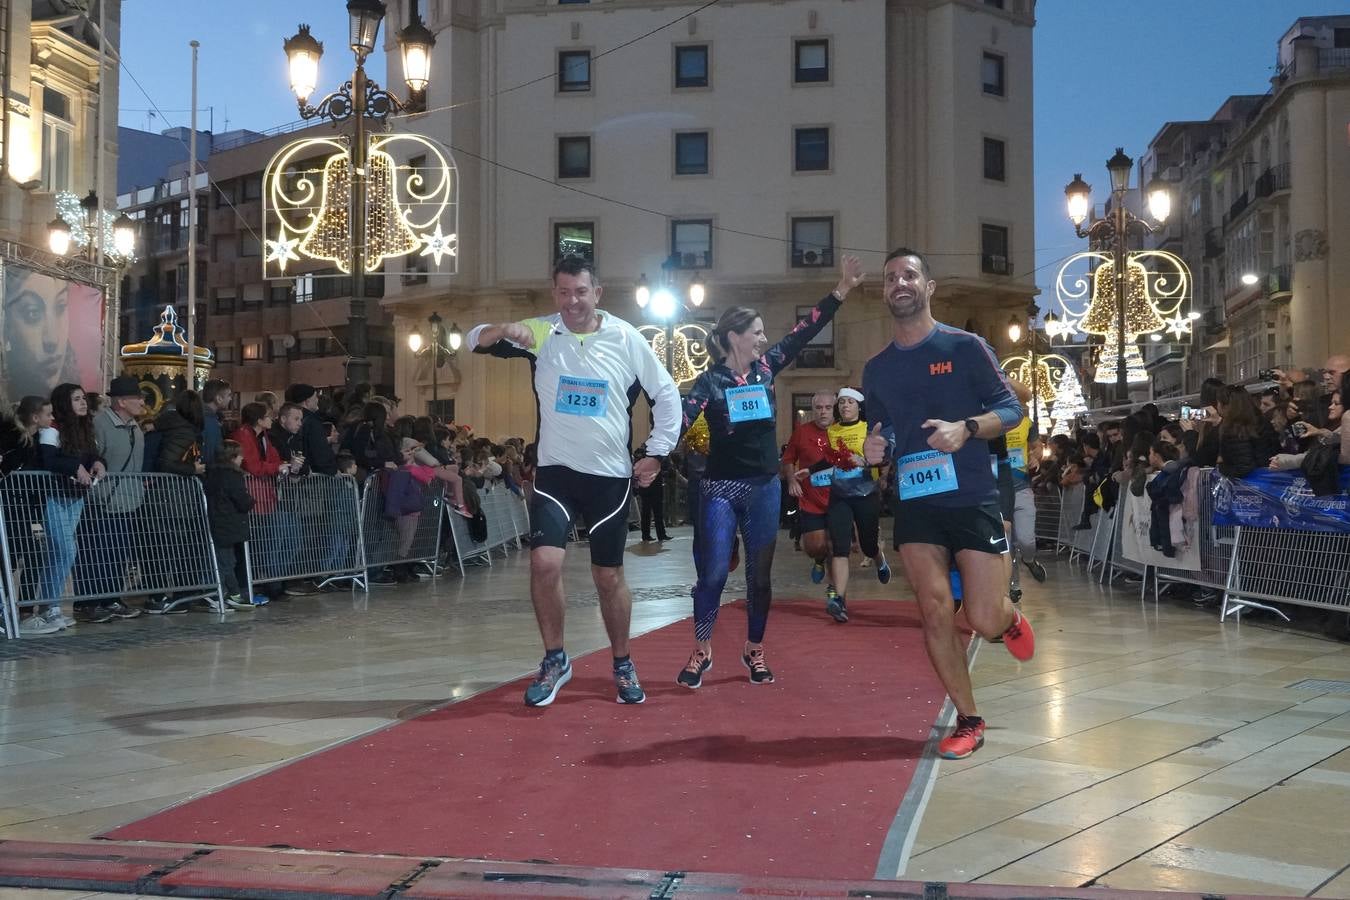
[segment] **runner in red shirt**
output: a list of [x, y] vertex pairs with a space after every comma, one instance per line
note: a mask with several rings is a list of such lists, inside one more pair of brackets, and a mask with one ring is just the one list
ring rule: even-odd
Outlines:
[[830, 495], [830, 474], [828, 427], [833, 423], [835, 395], [828, 391], [818, 391], [812, 397], [812, 418], [795, 429], [782, 455], [782, 475], [787, 483], [789, 494], [798, 499], [798, 522], [802, 548], [812, 560], [811, 579], [817, 585], [824, 580], [830, 549], [826, 519]]

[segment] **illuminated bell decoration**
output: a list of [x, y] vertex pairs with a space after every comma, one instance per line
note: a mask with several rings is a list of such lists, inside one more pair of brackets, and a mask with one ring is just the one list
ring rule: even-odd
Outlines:
[[[1118, 362], [1117, 339], [1113, 333], [1108, 333], [1105, 337], [1105, 342], [1094, 378], [1095, 382], [1101, 384], [1114, 384], [1118, 382], [1117, 373]], [[1130, 384], [1144, 383], [1149, 380], [1142, 354], [1136, 341], [1137, 337], [1127, 335], [1125, 347], [1126, 382]]]
[[[711, 360], [707, 348], [707, 329], [700, 324], [692, 323], [678, 326], [673, 330], [673, 352], [671, 356], [671, 376], [678, 386], [691, 382], [709, 367]], [[658, 359], [666, 360], [666, 329], [656, 326], [647, 325], [639, 328], [640, 333], [647, 339]]]
[[[385, 257], [404, 255], [420, 247], [422, 243], [404, 221], [395, 198], [395, 161], [384, 151], [371, 151], [367, 163], [366, 197], [365, 266], [367, 272], [376, 271]], [[320, 209], [313, 227], [298, 247], [300, 252], [312, 258], [333, 261], [344, 273], [349, 270], [351, 247], [350, 215], [351, 171], [349, 160], [344, 156], [335, 155], [326, 161], [323, 172]]]
[[1052, 373], [1046, 359], [1037, 359], [1036, 364], [1036, 373], [1034, 378], [1030, 361], [1023, 361], [1011, 376], [1028, 387], [1033, 389], [1039, 398], [1046, 403], [1053, 402], [1056, 395]]
[[[1127, 334], [1146, 334], [1162, 329], [1165, 323], [1149, 296], [1147, 271], [1141, 263], [1129, 258], [1126, 264], [1127, 270], [1125, 308], [1125, 329]], [[1093, 294], [1091, 303], [1078, 327], [1080, 331], [1090, 334], [1103, 335], [1116, 329], [1118, 322], [1118, 311], [1116, 301], [1116, 283], [1114, 262], [1105, 261], [1093, 271]]]

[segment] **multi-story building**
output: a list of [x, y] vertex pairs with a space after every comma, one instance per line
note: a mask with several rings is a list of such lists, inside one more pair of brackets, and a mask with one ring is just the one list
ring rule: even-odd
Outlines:
[[[0, 112], [0, 260], [51, 279], [50, 286], [74, 278], [100, 290], [116, 280], [111, 269], [72, 265], [69, 259], [49, 253], [48, 223], [56, 216], [56, 196], [63, 191], [82, 197], [95, 189], [112, 207], [117, 167], [116, 125], [119, 77], [116, 61], [120, 37], [120, 0], [109, 0], [93, 9], [45, 0], [0, 0]], [[67, 374], [90, 381], [90, 390], [102, 388], [93, 381], [101, 374], [101, 336], [86, 328], [80, 330], [79, 358], [68, 348], [38, 348], [36, 352]], [[13, 333], [14, 322], [5, 321], [5, 345], [16, 348], [3, 359], [5, 374], [0, 394], [14, 393], [14, 370], [37, 367], [16, 347], [33, 343]], [[50, 389], [52, 378], [19, 378], [28, 390]], [[62, 315], [49, 304], [43, 315]], [[99, 8], [106, 18], [99, 22]], [[73, 346], [75, 337], [64, 339]]]
[[[306, 261], [293, 265], [294, 277], [283, 280], [263, 279], [263, 172], [270, 159], [283, 145], [312, 133], [331, 135], [331, 124], [268, 136], [244, 130], [198, 137], [210, 150], [197, 177], [196, 343], [214, 351], [214, 376], [228, 380], [243, 400], [262, 390], [280, 391], [296, 381], [331, 388], [345, 383], [346, 337], [352, 282], [330, 267]], [[181, 144], [180, 162], [173, 163], [155, 183], [126, 191], [119, 199], [124, 211], [142, 223], [140, 245], [145, 250], [123, 283], [129, 298], [121, 323], [123, 342], [144, 340], [166, 304], [176, 306], [181, 324], [187, 322], [189, 198], [186, 129], [173, 129], [164, 135]], [[384, 274], [366, 278], [366, 295], [376, 300], [369, 305], [369, 353], [372, 383], [385, 390], [392, 390], [392, 331], [389, 316], [377, 304], [384, 291]]]
[[1254, 380], [1262, 369], [1283, 365], [1319, 366], [1329, 355], [1350, 349], [1350, 321], [1343, 315], [1350, 262], [1328, 252], [1336, 237], [1350, 229], [1350, 173], [1344, 164], [1350, 146], [1345, 133], [1350, 120], [1350, 16], [1299, 18], [1278, 40], [1276, 73], [1267, 95], [1230, 97], [1209, 122], [1166, 124], [1150, 146], [1151, 166], [1179, 185], [1183, 256], [1195, 274], [1197, 306], [1204, 314], [1190, 349], [1186, 386], [1191, 391], [1210, 374], [1236, 381]]
[[[813, 390], [858, 383], [863, 364], [891, 335], [878, 278], [885, 251], [903, 244], [928, 252], [939, 287], [934, 310], [941, 319], [976, 330], [1006, 351], [1006, 323], [1033, 295], [1032, 62], [1033, 0], [755, 0], [700, 10], [693, 1], [507, 0], [470, 5], [437, 0], [420, 6], [437, 39], [427, 111], [398, 125], [437, 138], [455, 151], [461, 182], [457, 275], [418, 272], [424, 257], [413, 256], [382, 302], [397, 318], [397, 388], [409, 410], [428, 408], [432, 370], [409, 351], [404, 338], [433, 312], [462, 327], [552, 311], [547, 275], [564, 249], [592, 254], [605, 289], [602, 306], [638, 325], [647, 320], [633, 300], [638, 281], [706, 284], [707, 303], [688, 314], [709, 321], [731, 305], [759, 308], [771, 337], [781, 334], [835, 283], [841, 253], [860, 254], [872, 278], [807, 356], [781, 377], [778, 417], [784, 438]], [[532, 434], [536, 421], [528, 369], [462, 352], [437, 374], [441, 398], [450, 398], [455, 417], [490, 435]], [[408, 1], [389, 3], [390, 33], [405, 21]]]

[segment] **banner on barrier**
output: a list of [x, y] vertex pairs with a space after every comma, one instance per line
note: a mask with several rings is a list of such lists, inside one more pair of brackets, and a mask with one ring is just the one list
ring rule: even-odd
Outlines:
[[1198, 543], [1199, 521], [1184, 521], [1179, 507], [1174, 507], [1166, 527], [1171, 528], [1178, 524], [1185, 538], [1182, 543], [1173, 543], [1175, 555], [1169, 556], [1153, 548], [1150, 536], [1151, 520], [1151, 500], [1148, 495], [1136, 497], [1128, 490], [1122, 489], [1119, 503], [1124, 512], [1121, 536], [1121, 552], [1125, 558], [1149, 566], [1198, 572], [1202, 568], [1200, 548]]
[[1350, 467], [1342, 467], [1340, 475], [1341, 492], [1321, 498], [1315, 495], [1301, 473], [1260, 469], [1241, 479], [1228, 479], [1215, 472], [1212, 487], [1214, 502], [1214, 525], [1284, 529], [1330, 533], [1350, 533], [1350, 497], [1345, 493], [1350, 487]]

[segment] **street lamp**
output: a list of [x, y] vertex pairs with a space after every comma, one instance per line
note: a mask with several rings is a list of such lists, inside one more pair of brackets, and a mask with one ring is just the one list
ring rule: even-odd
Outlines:
[[408, 347], [414, 354], [429, 353], [431, 357], [432, 373], [432, 396], [431, 411], [434, 415], [439, 406], [439, 376], [438, 371], [444, 357], [454, 357], [462, 346], [463, 335], [457, 323], [453, 323], [447, 332], [443, 327], [443, 319], [438, 313], [432, 312], [428, 319], [430, 340], [426, 341], [420, 331], [415, 330], [408, 335]]
[[1131, 234], [1149, 235], [1160, 227], [1170, 213], [1170, 192], [1165, 182], [1155, 176], [1146, 188], [1148, 210], [1152, 222], [1135, 215], [1126, 208], [1125, 195], [1128, 190], [1133, 160], [1119, 147], [1106, 164], [1110, 178], [1112, 195], [1109, 214], [1083, 227], [1090, 211], [1090, 187], [1078, 173], [1066, 187], [1067, 211], [1078, 237], [1087, 238], [1101, 247], [1109, 247], [1113, 262], [1114, 296], [1116, 307], [1116, 350], [1117, 354], [1116, 383], [1120, 401], [1128, 398], [1127, 367], [1125, 363], [1126, 331], [1126, 298], [1128, 274], [1129, 239]]
[[337, 124], [351, 120], [353, 127], [351, 149], [350, 207], [352, 228], [351, 264], [352, 292], [349, 316], [347, 383], [351, 385], [369, 381], [368, 336], [365, 289], [365, 258], [366, 184], [368, 172], [367, 118], [382, 124], [392, 113], [425, 111], [425, 90], [430, 78], [430, 57], [436, 38], [421, 22], [416, 0], [410, 4], [410, 24], [398, 34], [409, 98], [405, 103], [366, 76], [364, 62], [375, 48], [386, 7], [382, 0], [348, 0], [349, 44], [355, 58], [355, 70], [350, 80], [312, 105], [308, 101], [316, 87], [323, 44], [312, 36], [308, 25], [302, 23], [293, 37], [284, 40], [291, 89], [296, 96], [301, 119], [325, 118]]
[[[639, 309], [648, 311], [664, 330], [665, 363], [668, 373], [675, 374], [674, 346], [676, 333], [680, 325], [681, 313], [690, 309], [678, 295], [674, 285], [674, 256], [662, 263], [662, 273], [659, 285], [653, 290], [644, 272], [639, 276], [634, 293], [634, 299]], [[701, 277], [696, 274], [690, 283], [686, 295], [689, 306], [696, 308], [701, 307], [707, 297], [707, 289]]]
[[[1031, 414], [1034, 428], [1039, 432], [1040, 381], [1037, 357], [1036, 320], [1040, 310], [1034, 300], [1029, 301], [1025, 315], [1025, 328], [1022, 318], [1015, 314], [1010, 319], [1007, 328], [1008, 337], [1014, 346], [1020, 342], [1025, 331], [1031, 382], [1032, 399]], [[1054, 315], [1051, 313], [1047, 320]]]

